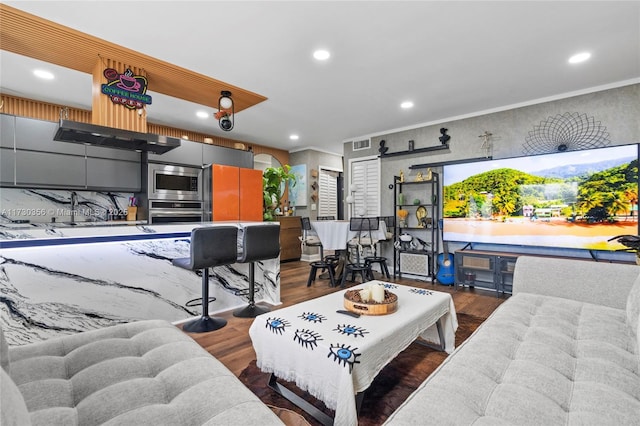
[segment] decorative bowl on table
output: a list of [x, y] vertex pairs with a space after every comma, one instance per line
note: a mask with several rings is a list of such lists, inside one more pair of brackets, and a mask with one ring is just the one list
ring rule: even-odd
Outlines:
[[361, 298], [359, 290], [347, 290], [344, 295], [344, 307], [348, 310], [363, 315], [384, 315], [394, 313], [397, 309], [398, 303], [398, 299], [397, 295], [385, 289], [384, 292], [384, 300], [381, 302], [376, 302], [372, 300], [364, 301]]

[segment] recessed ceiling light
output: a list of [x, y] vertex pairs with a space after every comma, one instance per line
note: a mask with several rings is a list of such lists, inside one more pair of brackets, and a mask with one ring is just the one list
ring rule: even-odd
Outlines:
[[580, 63], [585, 61], [589, 59], [592, 55], [588, 52], [581, 52], [570, 57], [568, 62], [572, 64]]
[[299, 139], [299, 135], [295, 134], [293, 134], [289, 136], [289, 139], [292, 140], [297, 140]]
[[313, 56], [316, 60], [326, 60], [330, 58], [330, 52], [328, 51], [323, 49], [319, 49], [319, 50], [314, 51]]
[[49, 80], [54, 79], [54, 77], [53, 73], [50, 72], [45, 70], [37, 69], [33, 71], [33, 74], [39, 78]]
[[414, 103], [410, 101], [405, 101], [400, 104], [401, 108], [406, 109], [412, 108], [414, 105]]
[[209, 117], [209, 114], [205, 111], [197, 111], [196, 113], [197, 117], [204, 119]]

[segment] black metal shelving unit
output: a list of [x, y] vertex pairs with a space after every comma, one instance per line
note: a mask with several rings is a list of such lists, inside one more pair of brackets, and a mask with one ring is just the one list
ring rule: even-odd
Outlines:
[[[405, 233], [410, 234], [414, 239], [419, 239], [428, 244], [428, 249], [394, 248], [394, 277], [402, 277], [402, 273], [428, 278], [435, 282], [436, 269], [435, 264], [439, 250], [438, 230], [440, 209], [439, 204], [439, 174], [431, 171], [430, 179], [419, 181], [401, 181], [399, 176], [394, 176], [394, 214], [396, 214], [396, 225], [394, 229], [394, 241], [399, 241], [400, 234]], [[397, 213], [399, 209], [403, 209], [409, 211], [406, 226], [402, 227]], [[416, 212], [420, 207], [427, 210], [426, 225], [418, 222]], [[400, 203], [399, 194], [404, 194], [404, 201]], [[414, 204], [415, 199], [421, 200], [418, 204]]]

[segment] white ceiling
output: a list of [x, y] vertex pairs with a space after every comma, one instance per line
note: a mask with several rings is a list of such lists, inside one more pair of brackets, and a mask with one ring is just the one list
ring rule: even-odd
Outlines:
[[[199, 132], [218, 135], [292, 151], [312, 149], [342, 154], [343, 143], [352, 139], [452, 118], [582, 91], [640, 81], [640, 1], [538, 1], [532, 2], [440, 1], [315, 2], [307, 1], [127, 1], [4, 1], [8, 5], [61, 24], [268, 97], [267, 101], [236, 114], [234, 131], [222, 133], [213, 117], [203, 120], [196, 117], [196, 110], [216, 111], [150, 91], [154, 103], [148, 107], [148, 121]], [[0, 88], [4, 93], [91, 110], [91, 76], [0, 51]], [[583, 51], [591, 51], [592, 59], [580, 65], [569, 65], [568, 56]], [[52, 82], [35, 79], [32, 68], [49, 68], [57, 77]], [[328, 48], [332, 56], [326, 63], [318, 63], [311, 57], [314, 48]], [[398, 105], [408, 99], [416, 104], [412, 110], [402, 110]], [[291, 133], [299, 134], [299, 141], [288, 140]]]

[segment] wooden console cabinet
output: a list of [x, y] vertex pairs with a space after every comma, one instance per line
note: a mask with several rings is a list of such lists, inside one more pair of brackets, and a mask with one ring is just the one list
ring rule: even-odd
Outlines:
[[298, 216], [277, 216], [276, 220], [280, 222], [280, 243], [281, 247], [280, 258], [281, 262], [283, 261], [300, 260], [301, 256], [301, 243], [299, 238], [302, 234], [301, 218]]

